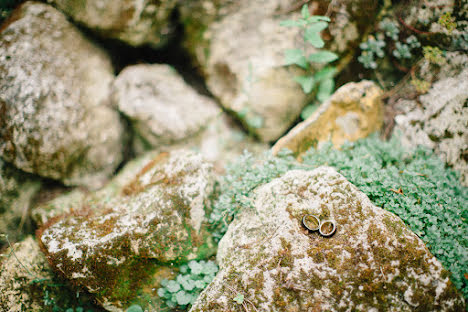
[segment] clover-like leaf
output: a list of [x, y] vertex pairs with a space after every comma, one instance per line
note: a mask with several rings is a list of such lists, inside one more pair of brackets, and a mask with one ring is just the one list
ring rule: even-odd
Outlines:
[[177, 304], [181, 306], [184, 306], [190, 303], [192, 299], [192, 296], [184, 291], [183, 292], [182, 290], [178, 292], [175, 297], [176, 297]]
[[166, 287], [169, 292], [174, 293], [175, 293], [180, 290], [180, 286], [176, 281], [172, 280], [170, 280], [167, 285], [167, 287]]
[[325, 22], [319, 22], [313, 24], [306, 29], [304, 33], [304, 37], [305, 41], [309, 42], [310, 44], [316, 48], [321, 48], [324, 46], [324, 42], [321, 37], [320, 35], [320, 31], [326, 28], [328, 24]]
[[296, 82], [300, 84], [303, 90], [303, 92], [307, 94], [311, 92], [314, 85], [314, 80], [313, 76], [295, 76], [294, 79]]
[[289, 49], [285, 51], [285, 65], [297, 65], [305, 69], [309, 68], [308, 67], [308, 63], [306, 58], [304, 55], [303, 51], [299, 49]]
[[337, 58], [338, 60], [338, 55], [332, 52], [328, 51], [320, 51], [309, 55], [308, 59], [310, 62], [319, 63], [329, 63], [335, 61]]
[[239, 293], [240, 294], [235, 295], [237, 296], [232, 299], [239, 304], [242, 304], [244, 301], [244, 295]]

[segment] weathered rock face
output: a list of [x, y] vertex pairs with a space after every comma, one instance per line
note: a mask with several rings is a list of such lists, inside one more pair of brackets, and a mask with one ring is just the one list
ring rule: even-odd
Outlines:
[[[11, 165], [5, 162], [0, 157], [0, 233], [7, 234], [10, 240], [16, 241], [24, 230], [30, 229], [29, 215], [33, 197], [37, 194], [41, 187], [41, 182], [38, 178], [20, 171]], [[3, 245], [0, 242], [0, 247]]]
[[383, 121], [383, 106], [380, 98], [382, 91], [376, 84], [370, 81], [363, 81], [358, 83], [349, 83], [343, 86], [336, 91], [327, 102], [323, 103], [309, 118], [296, 126], [286, 135], [275, 144], [272, 149], [275, 154], [284, 148], [288, 148], [297, 155], [304, 153], [312, 146], [322, 142], [331, 141], [335, 146], [339, 146], [346, 141], [353, 141], [365, 137], [381, 128]]
[[149, 305], [147, 299], [137, 297], [139, 291], [157, 288], [159, 281], [155, 281], [155, 276], [161, 276], [160, 271], [169, 270], [170, 264], [209, 256], [215, 251], [210, 235], [206, 232], [205, 219], [205, 206], [213, 189], [214, 179], [211, 165], [204, 161], [199, 154], [183, 151], [177, 151], [170, 154], [160, 154], [144, 166], [131, 182], [121, 188], [121, 196], [112, 198], [98, 197], [99, 193], [91, 200], [86, 201], [81, 210], [51, 222], [42, 231], [39, 236], [47, 257], [57, 271], [62, 273], [76, 284], [84, 287], [96, 296], [97, 300], [109, 311], [121, 311], [136, 301], [143, 306]]
[[[395, 105], [400, 114], [395, 117], [395, 130], [402, 134], [402, 143], [409, 146], [422, 145], [429, 147], [439, 154], [442, 159], [461, 173], [462, 183], [468, 186], [468, 92], [468, 70], [466, 66], [468, 59], [467, 55], [448, 55], [449, 63], [445, 65], [453, 70], [445, 69], [431, 87], [427, 94], [421, 95], [414, 99], [400, 99]], [[465, 64], [463, 69], [459, 68], [458, 63]], [[427, 76], [423, 71], [422, 76]]]
[[[300, 5], [293, 1], [240, 1], [233, 3], [229, 1], [216, 1], [210, 4], [201, 0], [182, 5], [182, 21], [186, 26], [188, 36], [186, 44], [205, 74], [208, 88], [220, 101], [225, 108], [236, 113], [249, 129], [255, 133], [264, 141], [274, 141], [295, 121], [310, 98], [304, 94], [300, 86], [294, 81], [294, 77], [303, 73], [298, 68], [284, 66], [284, 51], [302, 46], [300, 29], [279, 26], [281, 20], [299, 18]], [[332, 43], [328, 45], [342, 56], [348, 54], [359, 38], [362, 20], [368, 25], [372, 19], [356, 20], [353, 14], [354, 10], [346, 11], [348, 7], [360, 6], [349, 1], [342, 8], [333, 10], [336, 24], [330, 24], [330, 31], [336, 38], [337, 44]], [[315, 6], [313, 14], [325, 13], [320, 6]], [[375, 12], [376, 6], [371, 10], [366, 10], [367, 13]], [[193, 19], [200, 16], [204, 17], [197, 21]], [[369, 1], [360, 1], [361, 6]], [[347, 62], [347, 58], [343, 58], [343, 64]]]
[[136, 135], [153, 147], [158, 147], [180, 141], [194, 135], [202, 129], [221, 112], [214, 101], [207, 97], [200, 95], [185, 83], [181, 76], [172, 68], [168, 65], [142, 65], [127, 66], [119, 75], [113, 85], [112, 100], [114, 105], [130, 119], [135, 129]]
[[[220, 270], [213, 282], [204, 290], [190, 311], [237, 311], [240, 307], [233, 299], [239, 294], [244, 296], [243, 303], [247, 309], [261, 311], [335, 311], [348, 310], [371, 311], [463, 311], [464, 302], [449, 280], [449, 275], [417, 236], [408, 229], [398, 217], [373, 205], [367, 197], [332, 168], [321, 167], [311, 171], [294, 170], [257, 189], [253, 194], [254, 209], [243, 211], [237, 216], [220, 242], [217, 257]], [[337, 225], [337, 232], [331, 237], [325, 238], [314, 232], [309, 232], [300, 224], [305, 214], [315, 214], [321, 221], [334, 220]]]
[[113, 70], [107, 55], [88, 40], [66, 20], [65, 16], [50, 6], [34, 2], [27, 2], [15, 11], [9, 21], [4, 24], [0, 34], [0, 117], [0, 156], [24, 171], [59, 180], [68, 185], [84, 185], [88, 187], [98, 186], [108, 177], [122, 160], [122, 145], [123, 129], [118, 113], [106, 105], [110, 84], [113, 78]]
[[93, 312], [102, 310], [92, 305], [89, 295], [83, 292], [72, 291], [64, 281], [54, 275], [39, 247], [32, 237], [28, 237], [23, 241], [14, 245], [6, 250], [0, 257], [0, 311], [17, 312], [29, 311], [32, 312], [48, 311], [54, 309], [64, 310], [68, 308], [73, 309], [79, 307], [86, 310], [91, 307]]
[[149, 44], [155, 47], [160, 47], [165, 44], [172, 33], [173, 29], [170, 20], [171, 14], [178, 1], [172, 0], [157, 1], [155, 0], [121, 0], [117, 1], [113, 0], [86, 0], [82, 1], [68, 0], [48, 0], [69, 16], [75, 21], [92, 30], [99, 33], [104, 36], [121, 40], [133, 46], [137, 46], [145, 44]]

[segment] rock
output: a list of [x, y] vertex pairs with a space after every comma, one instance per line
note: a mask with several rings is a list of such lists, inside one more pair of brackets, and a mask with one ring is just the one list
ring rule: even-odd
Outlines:
[[74, 26], [67, 21], [65, 16], [50, 6], [35, 2], [28, 2], [18, 8], [3, 26], [0, 35], [0, 126], [0, 157], [25, 171], [61, 181], [67, 185], [84, 185], [88, 187], [96, 187], [109, 177], [122, 160], [123, 141], [123, 128], [118, 113], [107, 104], [109, 88], [113, 78], [113, 70], [108, 56], [101, 50], [83, 36]]
[[433, 149], [443, 160], [461, 173], [461, 180], [464, 185], [468, 187], [468, 92], [468, 69], [466, 68], [457, 75], [440, 79], [434, 83], [427, 94], [421, 95], [415, 100], [400, 99], [395, 105], [403, 112], [395, 117], [395, 130], [402, 135], [402, 143], [408, 146], [423, 145]]
[[[217, 257], [220, 270], [214, 280], [201, 294], [190, 311], [237, 311], [239, 305], [232, 299], [243, 294], [245, 309], [263, 311], [329, 311], [348, 310], [371, 311], [464, 311], [464, 301], [449, 280], [449, 274], [416, 235], [408, 229], [398, 217], [389, 212], [374, 206], [367, 197], [332, 168], [320, 167], [311, 171], [294, 170], [258, 188], [252, 196], [254, 203], [253, 209], [243, 211], [237, 216], [220, 242]], [[317, 232], [309, 232], [300, 224], [305, 214], [315, 214], [321, 221], [334, 220], [337, 225], [336, 233], [328, 238], [320, 236]]]
[[127, 67], [117, 77], [113, 85], [112, 100], [114, 105], [131, 120], [137, 136], [153, 147], [158, 147], [180, 141], [194, 135], [202, 129], [221, 112], [214, 101], [209, 98], [199, 94], [185, 83], [181, 76], [172, 68], [168, 65], [157, 64], [149, 65], [140, 64]]
[[[296, 49], [302, 40], [299, 29], [279, 26], [280, 21], [287, 19], [297, 19], [300, 15], [300, 7], [294, 1], [216, 1], [210, 4], [208, 1], [200, 0], [181, 5], [181, 19], [185, 26], [188, 36], [185, 44], [194, 56], [206, 78], [208, 88], [226, 109], [237, 114], [248, 129], [258, 135], [260, 139], [266, 142], [275, 140], [288, 129], [297, 118], [305, 105], [309, 103], [311, 97], [305, 95], [299, 85], [294, 80], [295, 76], [303, 74], [297, 67], [285, 66], [284, 54], [287, 49]], [[364, 7], [373, 6], [367, 1], [353, 1], [343, 1], [347, 2], [334, 11], [333, 22], [330, 26], [330, 32], [337, 38], [336, 43], [330, 43], [329, 47], [342, 56], [340, 68], [350, 60], [345, 55], [352, 52], [359, 39], [360, 30], [365, 29], [373, 19], [354, 20], [358, 17], [353, 14], [359, 10], [346, 11], [348, 8], [361, 6], [359, 12]], [[314, 7], [312, 14], [325, 14], [326, 8]], [[371, 16], [376, 8], [374, 4], [373, 10], [363, 10]]]
[[38, 245], [30, 235], [23, 241], [15, 244], [9, 248], [1, 255], [0, 262], [0, 311], [21, 312], [25, 311], [36, 312], [53, 310], [56, 311], [64, 311], [68, 308], [74, 309], [80, 307], [88, 311], [91, 307], [94, 312], [102, 311], [97, 307], [93, 306], [89, 294], [79, 291], [73, 291], [67, 283], [62, 279], [54, 275]]
[[[41, 187], [41, 183], [40, 179], [17, 169], [13, 166], [5, 162], [0, 157], [0, 233], [7, 234], [11, 241], [17, 241], [20, 236], [24, 233], [32, 230], [29, 217], [32, 201], [39, 191]], [[3, 245], [1, 241], [0, 247]]]
[[77, 1], [71, 0], [47, 0], [52, 3], [78, 23], [96, 32], [105, 37], [118, 39], [132, 46], [139, 46], [148, 44], [156, 48], [163, 46], [168, 40], [173, 32], [175, 26], [171, 24], [170, 17], [178, 1], [174, 0], [156, 1], [148, 0], [139, 1], [91, 0]]
[[383, 106], [380, 98], [382, 94], [382, 90], [374, 83], [370, 81], [362, 81], [358, 83], [349, 83], [341, 87], [306, 120], [300, 123], [296, 126], [287, 134], [278, 141], [272, 148], [274, 154], [278, 153], [282, 148], [287, 148], [299, 155], [307, 151], [310, 147], [330, 140], [334, 145], [338, 147], [346, 141], [354, 141], [360, 138], [366, 137], [370, 134], [377, 131], [381, 128], [383, 121]]
[[85, 288], [96, 297], [102, 306], [110, 311], [122, 311], [134, 302], [146, 307], [149, 301], [143, 297], [139, 298], [140, 291], [152, 294], [151, 289], [159, 287], [159, 280], [155, 280], [155, 275], [161, 276], [160, 272], [171, 271], [170, 266], [174, 263], [178, 263], [210, 256], [215, 252], [214, 243], [206, 230], [205, 209], [214, 186], [214, 177], [211, 165], [203, 160], [199, 154], [186, 151], [174, 151], [170, 154], [160, 154], [147, 163], [131, 181], [121, 188], [120, 196], [106, 198], [97, 192], [92, 200], [86, 201], [82, 209], [49, 222], [38, 235], [48, 259], [55, 269], [74, 283]]

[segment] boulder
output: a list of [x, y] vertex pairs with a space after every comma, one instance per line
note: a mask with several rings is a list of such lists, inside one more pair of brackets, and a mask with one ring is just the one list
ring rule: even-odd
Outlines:
[[[32, 228], [29, 216], [33, 201], [35, 197], [41, 188], [41, 180], [34, 176], [23, 172], [17, 169], [12, 165], [5, 162], [0, 157], [0, 233], [7, 234], [11, 241], [17, 241], [20, 236], [25, 232], [30, 232]], [[4, 243], [0, 242], [0, 248]]]
[[383, 92], [373, 81], [362, 81], [358, 83], [348, 83], [341, 87], [307, 119], [296, 126], [276, 143], [272, 148], [273, 153], [277, 154], [281, 149], [286, 148], [291, 150], [294, 154], [299, 155], [305, 152], [312, 146], [329, 141], [338, 147], [346, 141], [354, 141], [358, 139], [366, 137], [370, 134], [379, 130], [383, 123], [383, 105], [380, 98]]
[[[464, 301], [449, 279], [449, 274], [416, 235], [408, 229], [400, 219], [391, 213], [373, 205], [369, 198], [333, 169], [328, 167], [320, 167], [311, 171], [293, 170], [274, 180], [256, 189], [252, 195], [253, 207], [239, 213], [220, 242], [217, 257], [220, 270], [214, 280], [200, 295], [189, 312], [210, 311], [235, 311], [244, 309], [251, 311], [333, 311], [349, 310], [370, 311], [464, 311]], [[318, 232], [308, 231], [302, 224], [303, 216], [313, 214], [323, 222], [330, 220], [336, 222], [336, 233], [330, 237], [321, 236]]]
[[61, 181], [67, 185], [83, 185], [89, 187], [97, 187], [110, 176], [122, 160], [123, 140], [123, 127], [118, 113], [107, 104], [110, 83], [113, 79], [113, 70], [108, 56], [80, 33], [66, 18], [62, 13], [47, 5], [35, 2], [27, 2], [18, 8], [3, 26], [0, 33], [0, 124], [0, 156], [6, 161], [25, 171]]
[[[181, 19], [187, 34], [185, 44], [206, 77], [207, 87], [226, 109], [235, 113], [249, 130], [256, 134], [263, 142], [274, 141], [287, 130], [298, 117], [304, 106], [311, 100], [294, 80], [295, 76], [303, 74], [302, 70], [293, 66], [285, 66], [284, 51], [302, 46], [302, 35], [299, 29], [280, 26], [280, 21], [288, 19], [297, 19], [300, 15], [301, 5], [294, 1], [218, 1], [214, 2], [200, 0], [181, 5]], [[342, 1], [334, 8], [330, 28], [333, 39], [329, 39], [326, 47], [338, 53], [341, 58], [338, 68], [342, 68], [350, 60], [348, 56], [358, 44], [360, 35], [372, 22], [372, 17], [378, 7], [370, 1]], [[326, 14], [327, 5], [311, 5], [311, 14]]]
[[146, 44], [150, 45], [156, 48], [162, 47], [168, 40], [172, 34], [174, 29], [170, 19], [177, 1], [173, 0], [156, 1], [152, 0], [135, 1], [119, 0], [86, 0], [82, 1], [68, 0], [47, 0], [52, 3], [59, 9], [69, 16], [76, 22], [88, 28], [104, 37], [118, 39], [132, 46], [140, 46]]
[[55, 275], [49, 266], [45, 257], [41, 252], [38, 243], [30, 236], [24, 240], [11, 246], [0, 255], [0, 311], [17, 312], [65, 311], [67, 309], [75, 310], [79, 308], [98, 312], [103, 310], [93, 305], [88, 293], [77, 290], [72, 290], [66, 281]]
[[147, 297], [158, 296], [150, 290], [157, 289], [160, 280], [172, 272], [171, 265], [197, 259], [208, 257], [215, 252], [214, 244], [206, 229], [205, 209], [214, 186], [214, 177], [211, 165], [203, 160], [199, 154], [181, 150], [166, 154], [160, 154], [147, 163], [133, 179], [121, 188], [120, 196], [106, 198], [95, 193], [94, 200], [85, 202], [81, 209], [49, 221], [38, 234], [43, 249], [49, 261], [55, 269], [75, 284], [83, 287], [93, 294], [103, 307], [110, 311], [123, 311], [133, 303], [147, 308], [151, 301]]
[[428, 64], [423, 64], [420, 75], [429, 81], [434, 80], [427, 93], [411, 98], [400, 97], [396, 102], [395, 107], [397, 112], [394, 131], [400, 134], [404, 145], [410, 146], [423, 145], [433, 150], [447, 163], [461, 173], [461, 180], [464, 185], [468, 186], [468, 106], [468, 92], [468, 71], [466, 64], [468, 57], [457, 53], [450, 53], [447, 57], [447, 63], [438, 76], [427, 74]]
[[141, 64], [127, 67], [118, 75], [113, 84], [112, 101], [117, 108], [131, 120], [136, 136], [152, 147], [158, 147], [180, 141], [193, 136], [200, 131], [213, 119], [222, 112], [212, 99], [198, 93], [184, 82], [183, 78], [170, 65], [158, 64], [147, 65]]

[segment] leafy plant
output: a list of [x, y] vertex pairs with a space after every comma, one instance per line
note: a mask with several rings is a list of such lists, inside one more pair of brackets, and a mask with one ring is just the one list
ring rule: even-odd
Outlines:
[[173, 280], [164, 279], [161, 283], [162, 288], [159, 288], [157, 292], [160, 297], [163, 298], [166, 304], [170, 308], [174, 308], [178, 307], [182, 309], [186, 309], [190, 305], [194, 303], [200, 293], [213, 279], [218, 270], [217, 265], [212, 261], [191, 261], [187, 264], [182, 265], [180, 268], [180, 274]]
[[427, 245], [431, 251], [452, 274], [451, 279], [456, 286], [468, 300], [468, 282], [464, 275], [468, 266], [468, 188], [461, 186], [458, 175], [446, 166], [440, 159], [427, 149], [419, 147], [410, 151], [404, 150], [396, 136], [386, 143], [375, 136], [372, 137], [343, 145], [340, 150], [334, 149], [330, 142], [319, 149], [311, 149], [304, 155], [302, 164], [296, 162], [290, 153], [284, 152], [275, 157], [268, 153], [257, 158], [245, 153], [237, 162], [230, 165], [219, 186], [221, 194], [215, 204], [210, 218], [218, 239], [225, 233], [227, 226], [239, 211], [252, 208], [252, 203], [249, 196], [256, 187], [268, 182], [292, 169], [300, 169], [311, 170], [319, 166], [326, 165], [334, 167], [371, 199], [374, 204], [398, 215]]
[[[314, 74], [311, 66], [313, 63], [326, 64], [330, 63], [338, 59], [338, 55], [330, 51], [322, 50], [306, 55], [305, 49], [290, 49], [285, 51], [285, 65], [297, 65], [306, 71], [305, 75], [294, 77], [295, 81], [300, 84], [304, 92], [308, 94], [315, 90], [317, 102], [308, 105], [301, 115], [302, 119], [306, 119], [319, 103], [323, 102], [331, 96], [335, 86], [333, 78], [336, 70], [333, 66], [327, 66]], [[290, 27], [298, 27], [302, 29], [304, 45], [309, 44], [318, 49], [322, 49], [325, 43], [321, 37], [320, 32], [328, 27], [330, 20], [327, 16], [311, 16], [307, 4], [302, 7], [301, 14], [301, 18], [297, 20], [285, 20], [280, 23], [281, 26]]]

